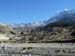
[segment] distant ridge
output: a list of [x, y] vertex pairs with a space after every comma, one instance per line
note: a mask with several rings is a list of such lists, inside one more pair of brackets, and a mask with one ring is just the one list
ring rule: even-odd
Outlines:
[[[64, 9], [65, 10], [59, 11], [56, 13], [56, 15], [54, 15], [53, 17], [51, 17], [46, 20], [45, 20], [41, 22], [35, 22], [35, 23], [28, 23], [29, 24], [21, 23], [21, 24], [8, 24], [8, 23], [0, 23], [1, 25], [13, 27], [12, 28], [36, 28], [36, 27], [43, 26], [47, 25], [48, 23], [56, 22], [56, 21], [75, 21], [75, 19], [70, 19], [70, 18], [69, 19], [64, 19], [67, 18], [70, 15], [73, 18], [75, 17], [75, 9]], [[65, 18], [64, 17], [65, 17]]]
[[16, 42], [26, 43], [27, 42], [31, 43], [34, 42], [39, 43], [43, 43], [41, 42], [45, 43], [50, 42], [48, 43], [52, 43], [56, 42], [54, 43], [58, 42], [56, 43], [61, 42], [61, 43], [66, 42], [66, 43], [70, 42], [73, 43], [71, 42], [75, 42], [75, 10], [70, 10], [66, 9], [66, 10], [61, 11], [52, 17], [51, 17], [47, 20], [40, 22], [26, 24], [22, 23], [23, 24], [6, 24], [2, 23], [0, 24], [1, 26], [0, 25], [1, 35], [2, 33], [3, 31], [3, 34], [6, 34], [1, 36], [3, 36], [2, 40], [4, 38], [5, 38], [6, 35], [7, 37], [10, 41], [11, 40], [16, 40]]

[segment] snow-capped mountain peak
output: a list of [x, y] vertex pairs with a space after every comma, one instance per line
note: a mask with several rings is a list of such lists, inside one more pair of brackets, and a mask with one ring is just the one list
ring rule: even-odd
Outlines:
[[[45, 24], [52, 23], [53, 22], [62, 20], [65, 21], [65, 20], [70, 21], [71, 20], [72, 21], [75, 20], [74, 17], [75, 19], [74, 15], [75, 17], [75, 9], [65, 9], [61, 11], [57, 11], [57, 14], [45, 21], [44, 22]], [[73, 20], [72, 19], [69, 18], [73, 18]]]
[[63, 9], [65, 10], [58, 11], [57, 14], [52, 17], [48, 18], [47, 19], [47, 20], [40, 22], [31, 23], [27, 24], [23, 23], [19, 24], [10, 24], [4, 23], [0, 23], [0, 25], [7, 26], [9, 26], [13, 28], [17, 28], [21, 27], [19, 28], [32, 27], [37, 27], [47, 25], [49, 23], [50, 23], [62, 20], [65, 21], [74, 21], [75, 19], [74, 20], [75, 16], [75, 9]]

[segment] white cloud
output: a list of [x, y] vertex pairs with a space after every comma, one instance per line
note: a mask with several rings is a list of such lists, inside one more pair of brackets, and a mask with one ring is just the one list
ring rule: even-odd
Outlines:
[[70, 9], [64, 9], [64, 11], [68, 11]]

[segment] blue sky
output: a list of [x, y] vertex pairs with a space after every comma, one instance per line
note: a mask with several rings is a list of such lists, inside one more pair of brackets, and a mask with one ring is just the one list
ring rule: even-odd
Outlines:
[[67, 9], [75, 9], [75, 0], [0, 0], [0, 22], [3, 22], [11, 24], [14, 23], [28, 23], [37, 22], [45, 20], [50, 17], [56, 14], [57, 11]]

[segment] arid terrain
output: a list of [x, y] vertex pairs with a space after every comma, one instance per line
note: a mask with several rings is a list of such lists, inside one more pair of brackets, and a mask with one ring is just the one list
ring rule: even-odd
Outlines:
[[72, 11], [63, 11], [58, 14], [58, 15], [53, 17], [48, 20], [43, 22], [44, 23], [39, 22], [41, 23], [27, 24], [16, 24], [18, 25], [14, 24], [11, 25], [7, 24], [9, 25], [4, 24], [0, 24], [0, 55], [3, 56], [75, 56], [75, 13], [71, 13], [74, 11], [70, 10]]
[[3, 43], [1, 44], [0, 45], [0, 55], [3, 56], [74, 56], [75, 54], [75, 44], [73, 43], [21, 43], [23, 44], [17, 43], [15, 43], [11, 44], [13, 43], [9, 43], [5, 44], [7, 43]]

